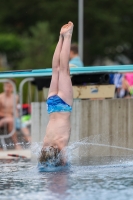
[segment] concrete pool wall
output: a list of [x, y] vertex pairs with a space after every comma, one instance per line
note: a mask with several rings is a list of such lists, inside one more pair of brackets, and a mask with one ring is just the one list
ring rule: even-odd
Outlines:
[[[71, 132], [70, 143], [82, 140], [88, 137], [85, 141], [90, 144], [83, 143], [77, 150], [76, 155], [83, 155], [88, 157], [95, 156], [119, 156], [124, 155], [124, 156], [128, 155], [133, 154], [133, 150], [126, 150], [125, 148], [133, 149], [133, 99], [115, 99], [93, 100], [80, 100], [76, 99], [78, 100], [74, 100], [73, 106], [73, 110], [71, 118]], [[46, 111], [46, 103], [44, 102], [42, 103], [32, 103], [32, 142], [39, 142], [43, 141], [44, 136], [46, 127], [48, 120], [48, 115]]]

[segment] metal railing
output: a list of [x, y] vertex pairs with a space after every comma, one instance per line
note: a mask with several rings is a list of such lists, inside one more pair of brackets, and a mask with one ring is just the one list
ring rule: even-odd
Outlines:
[[19, 86], [19, 91], [20, 105], [20, 118], [23, 114], [22, 108], [23, 102], [23, 90], [25, 83], [34, 81], [34, 78], [26, 78], [22, 80]]

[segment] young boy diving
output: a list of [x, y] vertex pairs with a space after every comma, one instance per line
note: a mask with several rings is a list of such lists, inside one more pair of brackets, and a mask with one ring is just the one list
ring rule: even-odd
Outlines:
[[[71, 41], [73, 29], [73, 23], [69, 21], [67, 25], [66, 23], [61, 29], [58, 43], [57, 44], [53, 57], [52, 64], [52, 77], [48, 95], [47, 104], [47, 110], [49, 114], [49, 120], [43, 142], [43, 145], [39, 159], [39, 162], [42, 163], [54, 162], [55, 166], [64, 165], [65, 165], [67, 161], [66, 161], [64, 157], [58, 155], [63, 155], [65, 154], [64, 149], [68, 144], [69, 139], [71, 130], [70, 121], [70, 115], [72, 110], [73, 96], [73, 92], [69, 68], [69, 61]], [[59, 153], [62, 152], [62, 154]]]

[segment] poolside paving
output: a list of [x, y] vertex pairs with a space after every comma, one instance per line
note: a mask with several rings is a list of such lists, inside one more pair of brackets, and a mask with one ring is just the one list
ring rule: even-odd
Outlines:
[[14, 159], [18, 159], [18, 157], [13, 157], [8, 155], [8, 154], [12, 154], [20, 156], [20, 157], [23, 156], [27, 159], [31, 159], [31, 150], [27, 149], [17, 150], [13, 149], [15, 150], [7, 150], [3, 151], [5, 150], [0, 150], [0, 159], [9, 159], [13, 158]]

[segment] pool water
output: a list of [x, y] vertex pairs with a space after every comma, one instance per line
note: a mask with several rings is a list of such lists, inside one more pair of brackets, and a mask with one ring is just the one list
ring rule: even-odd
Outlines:
[[[88, 143], [87, 144], [88, 140], [83, 140], [85, 141], [76, 142], [70, 145], [67, 150], [68, 160], [70, 164], [70, 168], [64, 171], [50, 172], [39, 172], [37, 166], [37, 162], [34, 163], [28, 160], [21, 160], [23, 159], [16, 160], [0, 161], [0, 200], [66, 200], [105, 200], [128, 200], [133, 199], [133, 149], [128, 149], [128, 156], [126, 155], [120, 157], [116, 155], [116, 157], [106, 157], [102, 155], [102, 152], [100, 157], [91, 157], [91, 153], [89, 157], [84, 156], [87, 149], [85, 148], [85, 144], [87, 148], [93, 143]], [[32, 153], [38, 157], [39, 153], [41, 149], [41, 144], [36, 143], [31, 146]], [[77, 157], [77, 153], [75, 150], [81, 146], [82, 144], [84, 148], [81, 157]], [[97, 148], [102, 147], [107, 148], [107, 145], [101, 144], [95, 140], [94, 146], [94, 150], [96, 150], [95, 146], [97, 145]], [[124, 147], [111, 146], [124, 152], [126, 151]]]
[[104, 200], [117, 199], [124, 200], [129, 199], [127, 200], [133, 199], [133, 162], [129, 161], [123, 162], [122, 163], [118, 162], [112, 164], [102, 165], [103, 164], [97, 165], [71, 165], [69, 171], [57, 172], [53, 172], [45, 173], [47, 172], [39, 173], [37, 169], [37, 164], [34, 164], [28, 161], [27, 162], [21, 161], [12, 161], [9, 163], [0, 162], [0, 199], [3, 200], [34, 200], [57, 200], [72, 200], [70, 199], [79, 200], [86, 200], [90, 199], [97, 200], [97, 199]]

